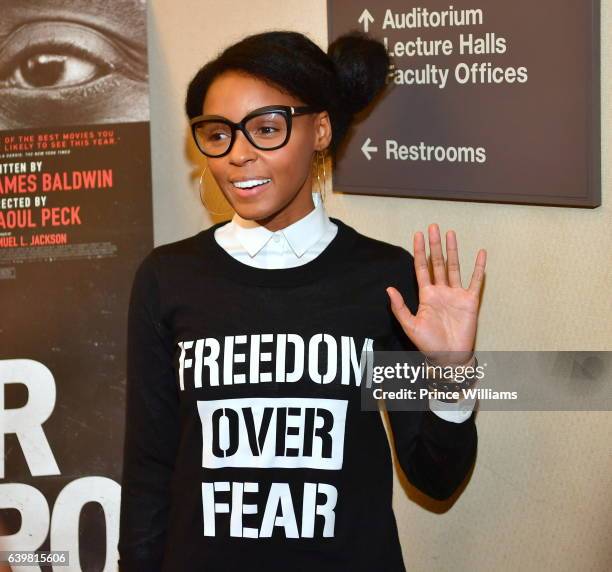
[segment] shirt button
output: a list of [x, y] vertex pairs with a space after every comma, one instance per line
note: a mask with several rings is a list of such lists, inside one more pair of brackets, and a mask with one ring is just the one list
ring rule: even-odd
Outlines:
[[280, 235], [276, 234], [273, 237], [274, 242], [279, 243], [281, 239]]

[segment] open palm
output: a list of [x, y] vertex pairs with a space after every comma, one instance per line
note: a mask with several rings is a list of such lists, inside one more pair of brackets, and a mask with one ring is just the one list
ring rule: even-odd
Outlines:
[[422, 231], [414, 234], [414, 262], [419, 291], [419, 305], [415, 316], [406, 305], [400, 292], [394, 287], [387, 288], [393, 312], [406, 334], [418, 349], [437, 363], [445, 365], [456, 365], [463, 364], [471, 357], [476, 335], [479, 303], [486, 262], [486, 253], [484, 249], [479, 250], [470, 284], [466, 290], [462, 286], [456, 236], [454, 231], [448, 231], [446, 235], [446, 245], [447, 263], [443, 255], [439, 228], [436, 223], [428, 226], [430, 253], [434, 277], [433, 284], [430, 277], [425, 249], [425, 241]]

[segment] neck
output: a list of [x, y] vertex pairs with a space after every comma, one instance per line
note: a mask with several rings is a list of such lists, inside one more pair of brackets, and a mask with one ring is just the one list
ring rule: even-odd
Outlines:
[[272, 232], [280, 230], [300, 220], [314, 210], [315, 206], [313, 201], [311, 185], [305, 184], [299, 192], [285, 205], [276, 212], [263, 218], [251, 219], [246, 218], [237, 213], [243, 221], [248, 221], [246, 225], [253, 225], [257, 224], [265, 227]]

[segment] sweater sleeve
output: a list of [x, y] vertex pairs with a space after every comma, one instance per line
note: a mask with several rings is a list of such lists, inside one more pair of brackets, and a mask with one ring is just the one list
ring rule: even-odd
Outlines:
[[124, 572], [153, 572], [161, 570], [170, 502], [170, 483], [178, 447], [179, 427], [179, 400], [173, 368], [171, 339], [160, 320], [159, 286], [155, 271], [153, 253], [149, 253], [137, 269], [132, 287], [128, 311], [126, 407], [119, 537], [119, 571]]
[[[435, 499], [444, 500], [451, 496], [464, 480], [475, 460], [477, 447], [477, 431], [473, 414], [462, 423], [450, 422], [430, 411], [427, 400], [421, 399], [417, 411], [388, 410], [388, 414], [395, 447], [399, 463], [409, 481], [420, 490]], [[399, 290], [412, 313], [416, 314], [419, 305], [418, 288], [412, 255], [407, 250], [403, 249], [401, 269], [395, 283], [387, 284], [395, 287]], [[419, 351], [410, 340], [393, 314], [389, 302], [389, 311], [393, 320], [393, 331], [386, 350]]]

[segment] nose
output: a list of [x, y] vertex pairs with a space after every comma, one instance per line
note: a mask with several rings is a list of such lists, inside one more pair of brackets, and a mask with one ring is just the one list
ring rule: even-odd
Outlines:
[[238, 129], [236, 131], [234, 143], [228, 155], [230, 163], [237, 165], [241, 165], [255, 158], [257, 151], [255, 147], [248, 140], [243, 132]]

